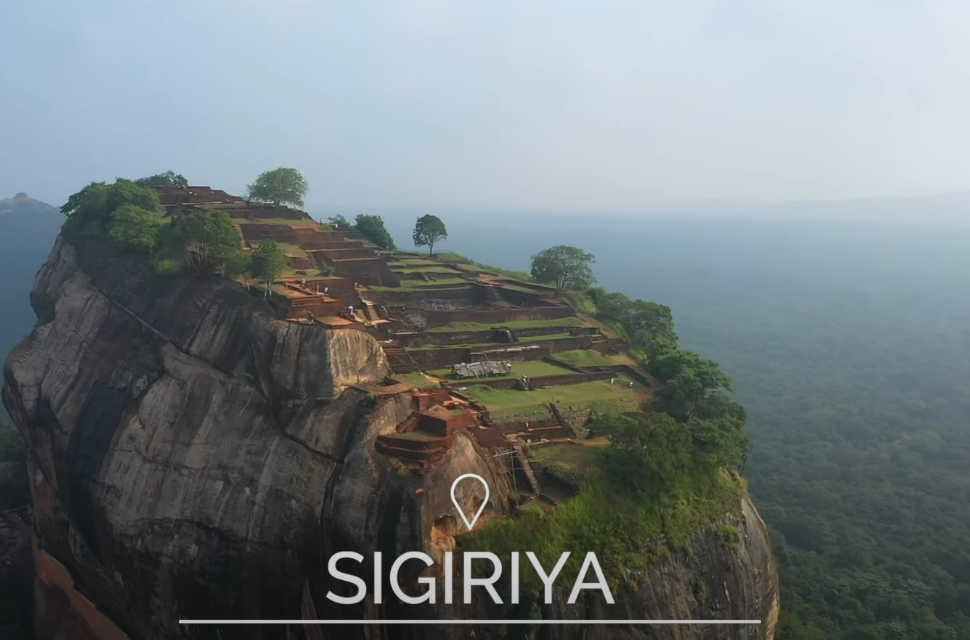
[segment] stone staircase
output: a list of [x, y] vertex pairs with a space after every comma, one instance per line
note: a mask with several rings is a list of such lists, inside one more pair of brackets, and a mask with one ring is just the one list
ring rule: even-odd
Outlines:
[[411, 373], [420, 370], [417, 364], [401, 345], [395, 343], [393, 344], [383, 344], [381, 345], [389, 365], [394, 373]]
[[373, 322], [382, 319], [375, 305], [372, 301], [361, 298], [363, 305], [363, 314], [368, 322]]
[[541, 494], [541, 487], [529, 460], [521, 444], [518, 440], [511, 440], [512, 447], [532, 490], [533, 495], [537, 496]]

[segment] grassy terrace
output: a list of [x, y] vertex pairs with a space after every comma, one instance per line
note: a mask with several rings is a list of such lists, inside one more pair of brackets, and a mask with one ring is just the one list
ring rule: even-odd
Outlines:
[[558, 466], [570, 472], [581, 474], [593, 468], [599, 467], [603, 461], [603, 457], [600, 453], [602, 447], [571, 444], [567, 443], [538, 447], [530, 449], [531, 457], [538, 462]]
[[458, 277], [454, 278], [441, 278], [434, 281], [416, 280], [401, 280], [401, 287], [372, 286], [368, 286], [368, 290], [381, 291], [398, 291], [402, 289], [419, 289], [441, 285], [454, 285], [467, 284], [467, 280]]
[[512, 417], [516, 414], [534, 411], [551, 402], [564, 406], [587, 406], [597, 412], [614, 411], [622, 412], [638, 410], [637, 392], [645, 390], [643, 386], [634, 381], [634, 392], [629, 389], [630, 379], [620, 375], [612, 388], [608, 380], [552, 387], [547, 389], [537, 389], [533, 391], [511, 390], [496, 390], [469, 382], [468, 393], [474, 398], [488, 407], [494, 419], [500, 420]]
[[419, 273], [446, 273], [453, 274], [457, 277], [463, 275], [459, 271], [443, 265], [437, 266], [418, 266], [414, 267], [406, 266], [399, 267], [394, 265], [389, 265], [393, 272], [402, 274]]
[[[521, 378], [523, 376], [535, 377], [573, 373], [569, 370], [543, 361], [527, 361], [525, 362], [514, 362], [512, 365], [512, 373], [504, 376], [488, 376], [487, 379]], [[452, 374], [451, 369], [435, 369], [428, 372], [433, 375], [451, 380], [457, 380], [458, 378]], [[462, 380], [470, 384], [474, 384], [475, 378], [467, 378]]]
[[413, 373], [403, 374], [393, 374], [394, 379], [395, 379], [413, 386], [415, 388], [426, 388], [439, 386], [437, 382], [428, 379], [424, 374], [417, 372]]
[[332, 231], [331, 227], [313, 220], [293, 220], [281, 218], [257, 218], [252, 220], [246, 219], [237, 219], [236, 222], [243, 224], [279, 224], [302, 228], [311, 227], [318, 228], [322, 231]]
[[487, 323], [457, 322], [427, 330], [431, 332], [479, 331], [487, 331], [498, 327], [514, 329], [540, 328], [544, 327], [565, 326], [585, 326], [588, 324], [578, 317], [571, 317], [561, 319], [541, 320], [514, 321], [502, 323]]
[[624, 354], [616, 355], [605, 355], [594, 350], [572, 350], [555, 354], [555, 357], [571, 364], [579, 366], [608, 366], [622, 364], [633, 364], [632, 359], [628, 356]]
[[538, 336], [524, 339], [517, 343], [494, 342], [451, 344], [427, 344], [420, 346], [406, 348], [409, 351], [421, 351], [439, 349], [455, 349], [464, 348], [487, 349], [496, 349], [513, 348], [521, 346], [526, 346], [548, 340], [558, 339], [571, 337], [569, 334], [563, 333], [544, 336]]

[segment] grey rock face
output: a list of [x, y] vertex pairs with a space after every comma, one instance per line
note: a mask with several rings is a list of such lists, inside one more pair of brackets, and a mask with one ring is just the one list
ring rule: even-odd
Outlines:
[[[179, 618], [301, 618], [309, 612], [321, 618], [486, 617], [502, 614], [486, 607], [407, 607], [392, 604], [337, 607], [324, 596], [342, 588], [326, 574], [327, 559], [336, 551], [355, 550], [368, 558], [360, 573], [370, 585], [372, 552], [381, 551], [388, 563], [404, 551], [423, 550], [436, 560], [455, 546], [456, 514], [449, 492], [454, 478], [472, 472], [487, 479], [492, 492], [483, 518], [507, 516], [510, 491], [502, 465], [461, 432], [444, 458], [425, 475], [415, 475], [375, 451], [374, 440], [406, 417], [411, 410], [409, 396], [373, 396], [358, 385], [380, 384], [390, 371], [378, 342], [362, 332], [280, 322], [268, 303], [236, 286], [213, 279], [166, 278], [94, 241], [59, 240], [36, 280], [32, 302], [42, 325], [11, 353], [4, 370], [3, 401], [30, 446], [30, 470], [38, 544], [69, 568], [78, 588], [133, 639], [216, 638], [499, 638], [502, 630], [464, 627], [349, 627], [324, 629], [321, 637], [301, 627], [265, 626], [221, 630], [217, 627], [179, 625]], [[547, 616], [777, 618], [777, 581], [764, 528], [750, 503], [745, 503], [737, 548], [725, 547], [711, 531], [698, 534], [693, 555], [670, 554], [642, 584], [624, 589], [608, 612], [591, 602], [580, 607], [553, 604]], [[610, 628], [548, 627], [535, 630], [538, 638], [772, 638], [773, 622], [754, 628]], [[474, 486], [462, 487], [458, 498], [466, 511], [474, 511], [485, 497]], [[704, 580], [709, 594], [702, 603], [697, 596], [697, 580]]]

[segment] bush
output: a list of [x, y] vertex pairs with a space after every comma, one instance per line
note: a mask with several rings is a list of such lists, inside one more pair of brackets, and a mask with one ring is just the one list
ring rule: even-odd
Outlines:
[[108, 225], [108, 235], [112, 242], [125, 249], [139, 253], [152, 254], [158, 246], [161, 230], [164, 225], [163, 221], [150, 211], [131, 204], [127, 204], [120, 207], [111, 214], [110, 221]]

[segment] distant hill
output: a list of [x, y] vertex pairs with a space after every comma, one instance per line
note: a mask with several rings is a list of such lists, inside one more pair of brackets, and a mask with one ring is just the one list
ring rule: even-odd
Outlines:
[[5, 360], [9, 350], [31, 331], [36, 318], [29, 304], [29, 295], [36, 273], [47, 258], [64, 219], [58, 209], [19, 192], [14, 198], [0, 199], [0, 278], [0, 359]]

